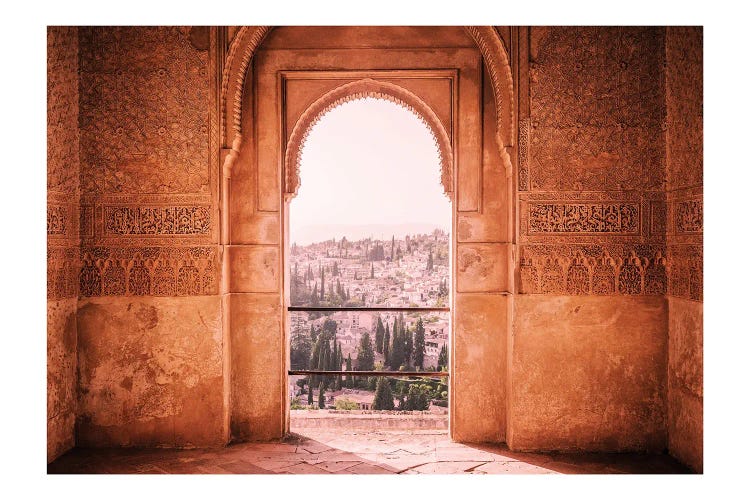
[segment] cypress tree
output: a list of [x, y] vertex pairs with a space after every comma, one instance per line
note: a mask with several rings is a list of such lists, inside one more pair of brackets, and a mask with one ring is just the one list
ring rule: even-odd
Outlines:
[[313, 389], [312, 376], [308, 376], [308, 406], [312, 406], [314, 401], [313, 398]]
[[374, 279], [374, 265], [375, 264], [371, 263], [371, 269], [370, 278], [373, 279]]
[[318, 406], [321, 410], [325, 408], [325, 385], [323, 381], [321, 381], [319, 387]]
[[390, 366], [392, 369], [391, 363], [391, 359], [390, 352], [391, 354], [390, 343], [391, 339], [389, 323], [385, 323], [385, 330], [383, 342], [383, 353], [385, 361], [385, 365]]
[[390, 383], [385, 377], [378, 377], [373, 405], [373, 410], [393, 410], [394, 406], [393, 395], [391, 390]]
[[414, 339], [413, 361], [415, 366], [421, 369], [424, 363], [425, 345], [425, 330], [421, 316], [420, 316], [415, 328]]
[[412, 361], [413, 345], [413, 332], [409, 330], [408, 326], [405, 325], [403, 337], [404, 341], [404, 364], [410, 366]]
[[378, 353], [383, 354], [383, 344], [385, 332], [381, 317], [378, 314], [378, 317], [375, 335], [375, 348]]
[[434, 262], [433, 261], [433, 255], [431, 250], [430, 250], [427, 263], [427, 271], [432, 271], [433, 269]]
[[[351, 354], [348, 354], [346, 361], [346, 370], [351, 372], [352, 368], [352, 363]], [[345, 383], [346, 388], [347, 387], [353, 387], [353, 378], [351, 375], [347, 375]]]
[[369, 333], [365, 331], [360, 341], [360, 345], [358, 351], [358, 370], [363, 371], [370, 371], [374, 369], [374, 353]]
[[403, 363], [403, 353], [404, 355], [402, 336], [401, 330], [399, 324], [398, 319], [394, 319], [390, 356], [390, 365], [393, 370], [398, 370]]
[[438, 369], [442, 371], [446, 371], [448, 364], [448, 359], [447, 346], [444, 344], [441, 348], [438, 357]]

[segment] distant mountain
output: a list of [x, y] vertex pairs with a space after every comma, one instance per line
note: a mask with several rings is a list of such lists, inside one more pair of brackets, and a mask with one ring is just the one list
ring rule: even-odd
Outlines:
[[324, 241], [334, 238], [339, 241], [344, 236], [349, 240], [357, 240], [371, 237], [377, 239], [388, 240], [393, 236], [400, 239], [408, 235], [430, 233], [439, 228], [449, 233], [450, 229], [449, 224], [442, 226], [432, 223], [422, 223], [416, 222], [393, 224], [368, 224], [356, 225], [334, 224], [325, 224], [297, 227], [291, 222], [291, 243], [302, 245]]

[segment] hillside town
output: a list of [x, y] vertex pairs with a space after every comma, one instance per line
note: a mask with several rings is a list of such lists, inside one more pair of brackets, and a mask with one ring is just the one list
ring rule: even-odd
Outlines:
[[[449, 261], [448, 234], [440, 229], [428, 234], [408, 235], [401, 239], [379, 240], [370, 238], [356, 241], [330, 240], [303, 246], [293, 244], [291, 248], [290, 290], [292, 306], [323, 307], [442, 307], [448, 306]], [[449, 312], [338, 311], [330, 312], [290, 312], [291, 366], [292, 370], [319, 369], [416, 371], [438, 371], [447, 369]], [[291, 376], [289, 381], [292, 398], [304, 406], [305, 402], [317, 407], [341, 407], [341, 399], [351, 404], [351, 409], [373, 409], [376, 379], [363, 377], [322, 377], [313, 383], [304, 376]], [[412, 381], [405, 379], [389, 383], [396, 392], [393, 397], [403, 404]], [[431, 383], [437, 406], [442, 406], [443, 380], [437, 379]], [[321, 389], [328, 394], [320, 396]]]

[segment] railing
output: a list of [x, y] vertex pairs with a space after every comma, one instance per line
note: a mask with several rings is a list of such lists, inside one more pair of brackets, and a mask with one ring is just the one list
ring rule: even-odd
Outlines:
[[[448, 378], [450, 373], [442, 371], [368, 371], [346, 370], [288, 370], [288, 375], [314, 375], [326, 376], [330, 375], [353, 376], [385, 376], [408, 377], [441, 377]], [[296, 306], [287, 306], [288, 312], [376, 312], [380, 311], [416, 313], [423, 312], [450, 312], [450, 307], [339, 307], [318, 307]]]

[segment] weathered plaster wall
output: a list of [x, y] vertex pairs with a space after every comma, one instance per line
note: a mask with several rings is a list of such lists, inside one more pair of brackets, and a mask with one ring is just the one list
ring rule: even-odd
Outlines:
[[226, 441], [226, 400], [221, 299], [219, 295], [218, 184], [217, 42], [214, 30], [204, 27], [81, 27], [80, 32], [80, 101], [81, 267], [78, 284], [81, 298], [78, 309], [80, 378], [78, 388], [79, 410], [77, 423], [78, 443], [88, 446], [146, 445], [175, 446], [219, 445]]
[[703, 185], [702, 61], [702, 29], [698, 27], [668, 27], [666, 33], [666, 63], [667, 140], [666, 145], [667, 171], [667, 195], [670, 216], [667, 226], [667, 241], [670, 266], [668, 291], [670, 316], [669, 325], [668, 420], [669, 452], [697, 472], [703, 471], [703, 246]]
[[172, 447], [217, 446], [224, 444], [222, 425], [223, 421], [221, 299], [217, 296], [197, 297], [102, 297], [82, 299], [78, 307], [79, 394], [77, 441], [79, 446], [163, 446]]
[[508, 442], [511, 447], [522, 449], [662, 450], [666, 445], [666, 418], [667, 306], [664, 296], [667, 286], [665, 232], [666, 217], [665, 170], [664, 30], [659, 28], [533, 27], [519, 42], [518, 239], [520, 250], [519, 288], [514, 305], [514, 331], [510, 349], [511, 371]]
[[514, 419], [508, 439], [517, 450], [616, 451], [630, 450], [660, 452], [665, 449], [667, 321], [667, 303], [663, 297], [523, 296], [516, 298], [516, 326], [512, 364]]
[[47, 99], [47, 237], [47, 277], [47, 458], [50, 462], [75, 444], [74, 426], [76, 405], [75, 400], [76, 376], [76, 328], [75, 313], [77, 292], [78, 234], [79, 161], [78, 146], [78, 28], [48, 27], [47, 47], [48, 90]]

